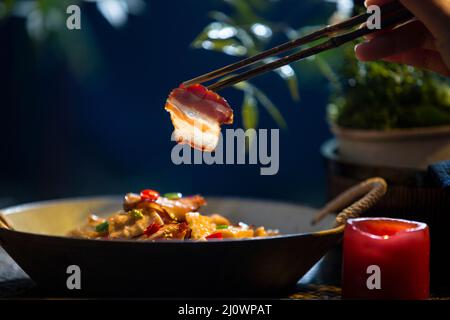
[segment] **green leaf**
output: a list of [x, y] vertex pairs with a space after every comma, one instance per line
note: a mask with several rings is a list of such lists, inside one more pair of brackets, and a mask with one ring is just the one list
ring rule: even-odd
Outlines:
[[242, 31], [234, 26], [223, 22], [214, 22], [205, 27], [204, 29], [194, 40], [191, 44], [194, 48], [199, 48], [207, 50], [217, 51], [234, 56], [243, 56], [247, 54], [248, 50], [245, 44], [243, 44], [241, 38], [245, 40], [245, 37], [242, 38]]
[[[300, 96], [298, 88], [298, 80], [295, 72], [293, 68], [289, 65], [286, 65], [279, 68], [273, 70], [276, 74], [280, 76], [286, 83], [290, 92], [292, 99], [297, 102], [300, 100]], [[263, 59], [265, 63], [269, 63], [274, 61], [278, 59], [272, 57], [270, 58]]]
[[235, 24], [234, 20], [229, 16], [222, 12], [218, 11], [210, 11], [208, 14], [208, 15], [211, 19], [216, 21], [233, 25]]
[[266, 94], [255, 86], [250, 83], [246, 81], [241, 82], [233, 85], [233, 87], [246, 93], [249, 93], [254, 96], [257, 100], [266, 110], [280, 128], [285, 129], [288, 127], [284, 118], [274, 103], [270, 100]]
[[282, 79], [286, 82], [290, 92], [292, 99], [297, 102], [300, 101], [300, 96], [298, 88], [298, 82], [296, 74], [293, 69], [290, 65], [286, 65], [282, 67], [274, 70]]
[[182, 194], [178, 192], [174, 192], [170, 193], [166, 193], [162, 196], [170, 200], [177, 200], [181, 198], [182, 198]]
[[131, 216], [135, 218], [136, 219], [142, 219], [144, 217], [143, 212], [143, 210], [141, 209], [132, 209], [130, 212]]
[[327, 61], [323, 58], [319, 56], [314, 56], [314, 61], [322, 74], [331, 84], [336, 92], [342, 92], [342, 88], [341, 84], [339, 80], [339, 76], [335, 73], [333, 69]]
[[96, 4], [97, 8], [101, 14], [113, 27], [118, 28], [123, 27], [127, 23], [128, 19], [128, 7], [125, 2], [117, 1], [97, 1]]
[[261, 105], [267, 110], [270, 115], [280, 128], [285, 129], [287, 128], [287, 124], [284, 118], [278, 109], [273, 102], [269, 99], [267, 95], [265, 94], [260, 90], [254, 87], [255, 91], [255, 96], [258, 100]]
[[235, 56], [245, 56], [247, 53], [247, 49], [243, 46], [237, 41], [233, 39], [223, 40], [208, 40], [210, 39], [204, 40], [196, 39], [192, 44], [193, 47], [212, 51], [216, 51], [224, 53], [228, 55]]
[[96, 232], [103, 233], [107, 232], [109, 227], [109, 225], [108, 221], [106, 221], [97, 225], [96, 226], [95, 228]]
[[[234, 84], [233, 87], [237, 89], [245, 92], [249, 91], [252, 92], [253, 90], [253, 89], [249, 82], [245, 81], [241, 81], [241, 82]], [[227, 77], [223, 79], [225, 79], [234, 75], [231, 75]]]
[[219, 230], [226, 229], [230, 226], [226, 225], [216, 225], [216, 229]]
[[258, 120], [259, 116], [257, 106], [257, 101], [253, 95], [249, 92], [244, 93], [244, 98], [241, 111], [242, 115], [243, 125], [245, 129], [249, 129], [251, 128], [256, 129], [258, 125]]
[[238, 22], [241, 24], [243, 24], [247, 23], [251, 21], [258, 21], [259, 19], [258, 15], [256, 15], [251, 5], [248, 1], [236, 0], [224, 0], [229, 4], [235, 9]]
[[252, 24], [250, 28], [251, 32], [256, 38], [265, 42], [269, 41], [271, 38], [273, 34], [272, 28], [267, 24], [258, 22], [253, 24]]
[[213, 22], [206, 26], [203, 31], [202, 34], [204, 34], [203, 38], [205, 39], [218, 40], [223, 40], [232, 38], [236, 35], [238, 31], [237, 31], [236, 27], [230, 24], [222, 22]]
[[243, 28], [239, 27], [237, 27], [237, 31], [236, 38], [238, 38], [242, 44], [246, 49], [248, 55], [254, 55], [258, 53], [258, 51], [256, 48], [255, 42], [254, 41], [250, 34]]

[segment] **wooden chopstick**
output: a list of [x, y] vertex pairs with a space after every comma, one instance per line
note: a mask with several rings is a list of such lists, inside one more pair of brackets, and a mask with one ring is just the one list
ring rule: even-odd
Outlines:
[[[327, 41], [312, 47], [287, 56], [242, 73], [225, 79], [208, 86], [208, 89], [215, 91], [223, 89], [229, 86], [249, 79], [261, 74], [281, 67], [288, 64], [317, 54], [328, 50], [336, 48], [346, 43], [379, 30], [370, 29], [365, 26], [357, 30], [333, 37], [328, 40]], [[405, 10], [406, 11], [399, 11], [396, 15], [386, 18], [382, 22], [382, 29], [394, 26], [406, 22], [414, 17], [410, 12]]]
[[[209, 81], [238, 70], [242, 68], [247, 67], [259, 62], [264, 59], [286, 51], [291, 50], [300, 46], [322, 38], [326, 36], [330, 36], [338, 32], [361, 24], [367, 21], [371, 14], [367, 13], [363, 13], [336, 24], [327, 26], [303, 37], [289, 41], [280, 45], [255, 55], [241, 60], [237, 62], [197, 77], [187, 81], [183, 82], [185, 86]], [[382, 12], [386, 14], [403, 8], [399, 1], [394, 1], [387, 4], [382, 7]]]
[[[242, 68], [250, 66], [257, 63], [270, 56], [287, 51], [316, 40], [339, 33], [339, 31], [358, 26], [367, 21], [371, 14], [364, 13], [334, 25], [328, 26], [303, 37], [288, 42], [253, 56], [187, 81], [182, 84], [187, 85], [200, 83], [212, 80], [220, 76], [224, 76]], [[364, 27], [355, 31], [332, 37], [328, 41], [310, 48], [285, 57], [235, 76], [225, 79], [209, 86], [208, 88], [216, 91], [266, 72], [276, 69], [282, 66], [324, 51], [335, 48], [345, 43], [360, 37], [380, 30], [371, 30], [366, 27]], [[390, 27], [413, 18], [412, 14], [404, 8], [402, 4], [397, 1], [393, 1], [381, 7], [382, 17], [382, 28]]]
[[250, 57], [241, 60], [237, 62], [216, 70], [184, 82], [183, 85], [188, 85], [200, 83], [212, 80], [216, 78], [230, 73], [240, 69], [254, 64], [264, 59], [300, 46], [313, 41], [318, 40], [335, 32], [342, 26], [353, 23], [353, 25], [362, 23], [367, 20], [367, 14], [362, 14], [336, 25], [327, 26], [303, 37], [289, 41], [280, 45]]

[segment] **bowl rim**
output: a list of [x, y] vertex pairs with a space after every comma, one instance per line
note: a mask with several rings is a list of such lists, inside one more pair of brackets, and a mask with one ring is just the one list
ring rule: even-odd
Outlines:
[[379, 142], [403, 140], [413, 140], [436, 137], [439, 136], [450, 136], [450, 125], [442, 125], [425, 127], [395, 128], [386, 130], [364, 129], [360, 129], [343, 127], [333, 124], [329, 128], [335, 136], [340, 139], [356, 140], [361, 141], [375, 141]]
[[[53, 235], [7, 229], [0, 226], [0, 232], [10, 232], [15, 234], [30, 235], [46, 238], [75, 241], [79, 243], [85, 242], [110, 243], [117, 243], [135, 245], [139, 243], [139, 245], [174, 245], [179, 243], [201, 245], [208, 245], [220, 243], [238, 243], [252, 241], [268, 241], [272, 240], [294, 238], [308, 236], [324, 236], [342, 234], [345, 228], [345, 224], [340, 226], [312, 232], [294, 233], [285, 234], [273, 236], [235, 239], [211, 239], [207, 241], [184, 240], [152, 241], [146, 241], [126, 240], [120, 239], [116, 240], [98, 239], [86, 239], [57, 235]], [[85, 196], [65, 198], [37, 201], [10, 206], [0, 209], [0, 216], [8, 223], [8, 216], [34, 207], [56, 204], [69, 201], [80, 202], [88, 200], [105, 200], [112, 199], [116, 200], [121, 199], [121, 195], [96, 195], [94, 196]], [[267, 202], [295, 206], [300, 206], [300, 204], [294, 202], [278, 200], [272, 200], [232, 196], [211, 196], [207, 199], [235, 199], [262, 202]]]

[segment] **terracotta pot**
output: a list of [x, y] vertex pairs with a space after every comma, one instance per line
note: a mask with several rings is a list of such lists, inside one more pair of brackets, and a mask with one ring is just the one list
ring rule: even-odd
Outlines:
[[429, 165], [441, 161], [450, 159], [450, 125], [435, 127], [423, 128], [395, 129], [387, 131], [373, 130], [364, 130], [343, 128], [334, 126], [331, 129], [335, 135], [338, 143], [340, 159], [343, 160], [363, 164], [403, 168], [425, 169]]

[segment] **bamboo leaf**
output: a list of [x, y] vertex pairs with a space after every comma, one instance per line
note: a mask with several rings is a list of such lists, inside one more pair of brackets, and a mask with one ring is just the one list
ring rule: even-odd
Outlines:
[[297, 102], [300, 100], [300, 96], [298, 88], [298, 80], [294, 70], [290, 65], [286, 65], [282, 67], [274, 70], [287, 84], [289, 90], [291, 95], [292, 99]]
[[258, 39], [263, 41], [267, 41], [271, 39], [273, 32], [271, 28], [268, 24], [260, 23], [258, 22], [251, 25], [250, 29], [254, 36]]
[[[246, 81], [242, 81], [233, 85], [234, 88], [244, 92], [245, 93], [250, 92], [248, 93], [254, 94], [254, 89], [255, 87], [248, 82]], [[233, 76], [233, 74], [223, 78], [224, 79], [226, 79]]]
[[231, 25], [235, 25], [235, 23], [233, 19], [231, 17], [220, 11], [210, 11], [208, 14], [209, 17], [213, 20]]
[[284, 118], [278, 109], [273, 102], [269, 99], [267, 95], [265, 94], [260, 90], [254, 87], [255, 91], [255, 97], [257, 98], [259, 102], [267, 111], [280, 128], [285, 129], [287, 128], [287, 124]]
[[238, 18], [240, 24], [244, 24], [249, 22], [250, 21], [257, 21], [259, 20], [252, 7], [247, 1], [237, 0], [224, 0], [229, 4], [235, 9], [237, 18]]
[[218, 51], [233, 56], [244, 56], [248, 53], [247, 45], [242, 43], [241, 36], [241, 30], [229, 24], [220, 22], [214, 22], [205, 27], [204, 29], [194, 40], [191, 44], [192, 47], [197, 48], [214, 51]]
[[248, 50], [237, 41], [233, 39], [229, 39], [227, 40], [197, 40], [192, 43], [193, 48], [199, 48], [212, 51], [216, 51], [221, 52], [228, 55], [235, 56], [245, 56]]
[[232, 38], [236, 35], [237, 31], [235, 27], [227, 23], [219, 22], [212, 22], [204, 28], [194, 40], [194, 42], [208, 40], [224, 40]]
[[118, 28], [123, 26], [127, 22], [128, 18], [127, 3], [122, 0], [118, 1], [110, 0], [106, 0], [102, 1], [97, 1], [97, 8], [105, 19], [114, 27]]
[[249, 92], [244, 93], [244, 99], [243, 101], [241, 113], [242, 115], [243, 125], [245, 129], [251, 129], [251, 128], [255, 129], [258, 127], [259, 113], [258, 115], [257, 101], [253, 95]]
[[245, 94], [249, 93], [254, 96], [262, 107], [264, 107], [269, 114], [277, 124], [280, 128], [285, 129], [287, 128], [287, 124], [284, 118], [281, 113], [276, 106], [268, 97], [265, 93], [252, 84], [246, 81], [241, 82], [233, 85], [233, 87], [244, 92]]
[[259, 52], [256, 50], [256, 46], [255, 42], [252, 37], [244, 28], [238, 27], [237, 26], [237, 30], [236, 39], [237, 37], [245, 48], [246, 48], [248, 55], [254, 55]]
[[[277, 69], [272, 70], [281, 77], [286, 83], [290, 92], [292, 99], [297, 102], [300, 101], [300, 96], [298, 86], [298, 80], [295, 72], [293, 68], [289, 65], [285, 65]], [[264, 59], [266, 63], [269, 63], [277, 59], [275, 58], [266, 58], [268, 59]]]
[[338, 76], [330, 65], [326, 60], [319, 56], [314, 56], [314, 60], [320, 71], [324, 76], [331, 84], [336, 91], [341, 92], [342, 92], [342, 87]]

